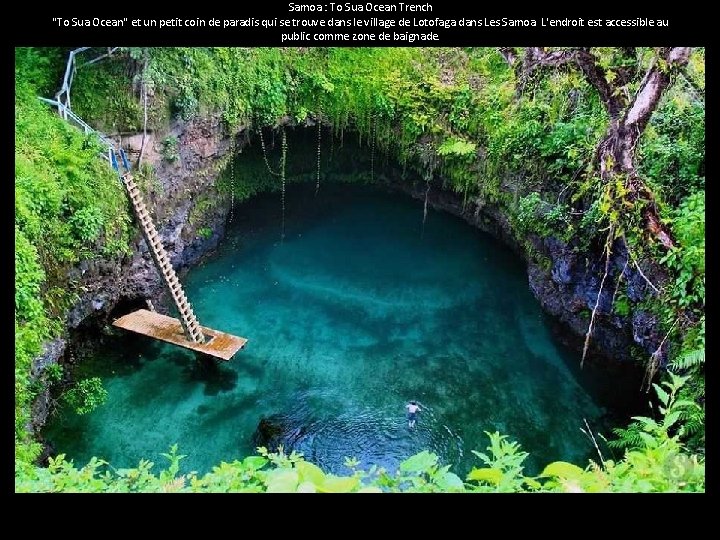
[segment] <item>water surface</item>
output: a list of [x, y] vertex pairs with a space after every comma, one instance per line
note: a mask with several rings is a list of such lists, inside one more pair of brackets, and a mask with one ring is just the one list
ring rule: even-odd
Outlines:
[[[530, 293], [522, 262], [500, 243], [446, 213], [430, 211], [422, 232], [422, 202], [365, 188], [324, 186], [316, 199], [311, 186], [289, 190], [286, 238], [280, 242], [279, 194], [262, 195], [237, 208], [226, 238], [214, 256], [190, 271], [183, 281], [199, 318], [204, 325], [249, 338], [248, 346], [231, 361], [210, 368], [197, 362], [192, 352], [119, 331], [84, 368], [86, 375], [100, 375], [109, 394], [107, 403], [82, 418], [63, 410], [45, 432], [55, 448], [80, 464], [97, 454], [118, 467], [134, 466], [142, 456], [163, 463], [159, 454], [175, 442], [186, 456], [182, 470], [208, 471], [212, 465], [254, 453], [253, 435], [262, 418], [281, 419], [294, 448], [329, 471], [347, 473], [343, 458], [354, 455], [366, 467], [373, 463], [392, 469], [413, 453], [429, 448], [463, 475], [479, 460], [469, 451], [487, 447], [485, 431], [506, 433], [531, 453], [530, 472], [555, 459], [584, 463], [593, 449], [581, 429], [585, 417], [593, 428], [605, 431], [603, 401], [578, 379], [577, 358], [554, 340], [539, 306]], [[424, 407], [414, 430], [408, 427], [403, 405], [414, 398]]]

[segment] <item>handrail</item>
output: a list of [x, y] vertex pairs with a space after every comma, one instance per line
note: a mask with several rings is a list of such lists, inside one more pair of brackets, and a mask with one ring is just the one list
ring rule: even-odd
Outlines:
[[[95, 130], [77, 115], [71, 111], [69, 107], [59, 101], [48, 99], [49, 98], [38, 97], [38, 99], [46, 103], [57, 107], [61, 117], [67, 121], [71, 121], [78, 125], [87, 134], [94, 133], [107, 148], [110, 154], [116, 146], [113, 141], [101, 133]], [[110, 160], [109, 153], [108, 155], [102, 154], [103, 158]]]
[[68, 60], [61, 88], [55, 96], [57, 101], [61, 103], [63, 94], [65, 94], [65, 105], [69, 107], [70, 105], [70, 89], [75, 69], [75, 56], [89, 49], [91, 47], [81, 47], [71, 51], [69, 54]]
[[[75, 59], [77, 55], [91, 48], [92, 47], [80, 47], [71, 51], [68, 58], [61, 88], [55, 95], [55, 100], [39, 97], [39, 99], [46, 103], [57, 107], [59, 115], [67, 121], [71, 121], [81, 128], [85, 134], [94, 133], [107, 148], [107, 153], [101, 154], [103, 158], [107, 160], [112, 164], [113, 161], [112, 156], [114, 151], [115, 145], [113, 141], [103, 134], [94, 129], [71, 110], [70, 91], [74, 74], [76, 70]], [[113, 48], [108, 48], [108, 53], [82, 65], [89, 65], [104, 57], [112, 54], [118, 47]]]

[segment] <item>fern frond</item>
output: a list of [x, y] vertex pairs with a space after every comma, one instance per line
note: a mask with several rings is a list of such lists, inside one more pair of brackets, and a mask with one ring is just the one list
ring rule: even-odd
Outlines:
[[705, 362], [705, 349], [700, 349], [688, 352], [678, 357], [673, 360], [670, 367], [674, 371], [686, 370], [692, 367], [703, 365]]
[[643, 443], [642, 438], [640, 434], [642, 430], [640, 425], [637, 423], [632, 423], [626, 428], [613, 428], [612, 431], [617, 438], [612, 440], [607, 441], [609, 447], [616, 449], [629, 449], [641, 447]]

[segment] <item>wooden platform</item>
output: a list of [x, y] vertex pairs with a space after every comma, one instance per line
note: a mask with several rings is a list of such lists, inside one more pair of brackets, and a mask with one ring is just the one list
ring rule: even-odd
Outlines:
[[220, 332], [206, 327], [201, 327], [206, 339], [206, 343], [200, 344], [188, 340], [184, 334], [179, 320], [162, 314], [144, 309], [140, 309], [117, 319], [113, 322], [114, 326], [138, 333], [192, 350], [210, 355], [227, 361], [246, 344], [247, 339]]

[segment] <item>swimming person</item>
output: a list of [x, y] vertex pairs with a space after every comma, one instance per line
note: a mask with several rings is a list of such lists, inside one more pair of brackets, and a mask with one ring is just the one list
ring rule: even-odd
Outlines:
[[408, 424], [411, 429], [415, 426], [417, 415], [417, 413], [421, 411], [421, 409], [415, 400], [411, 400], [406, 407], [408, 411]]

